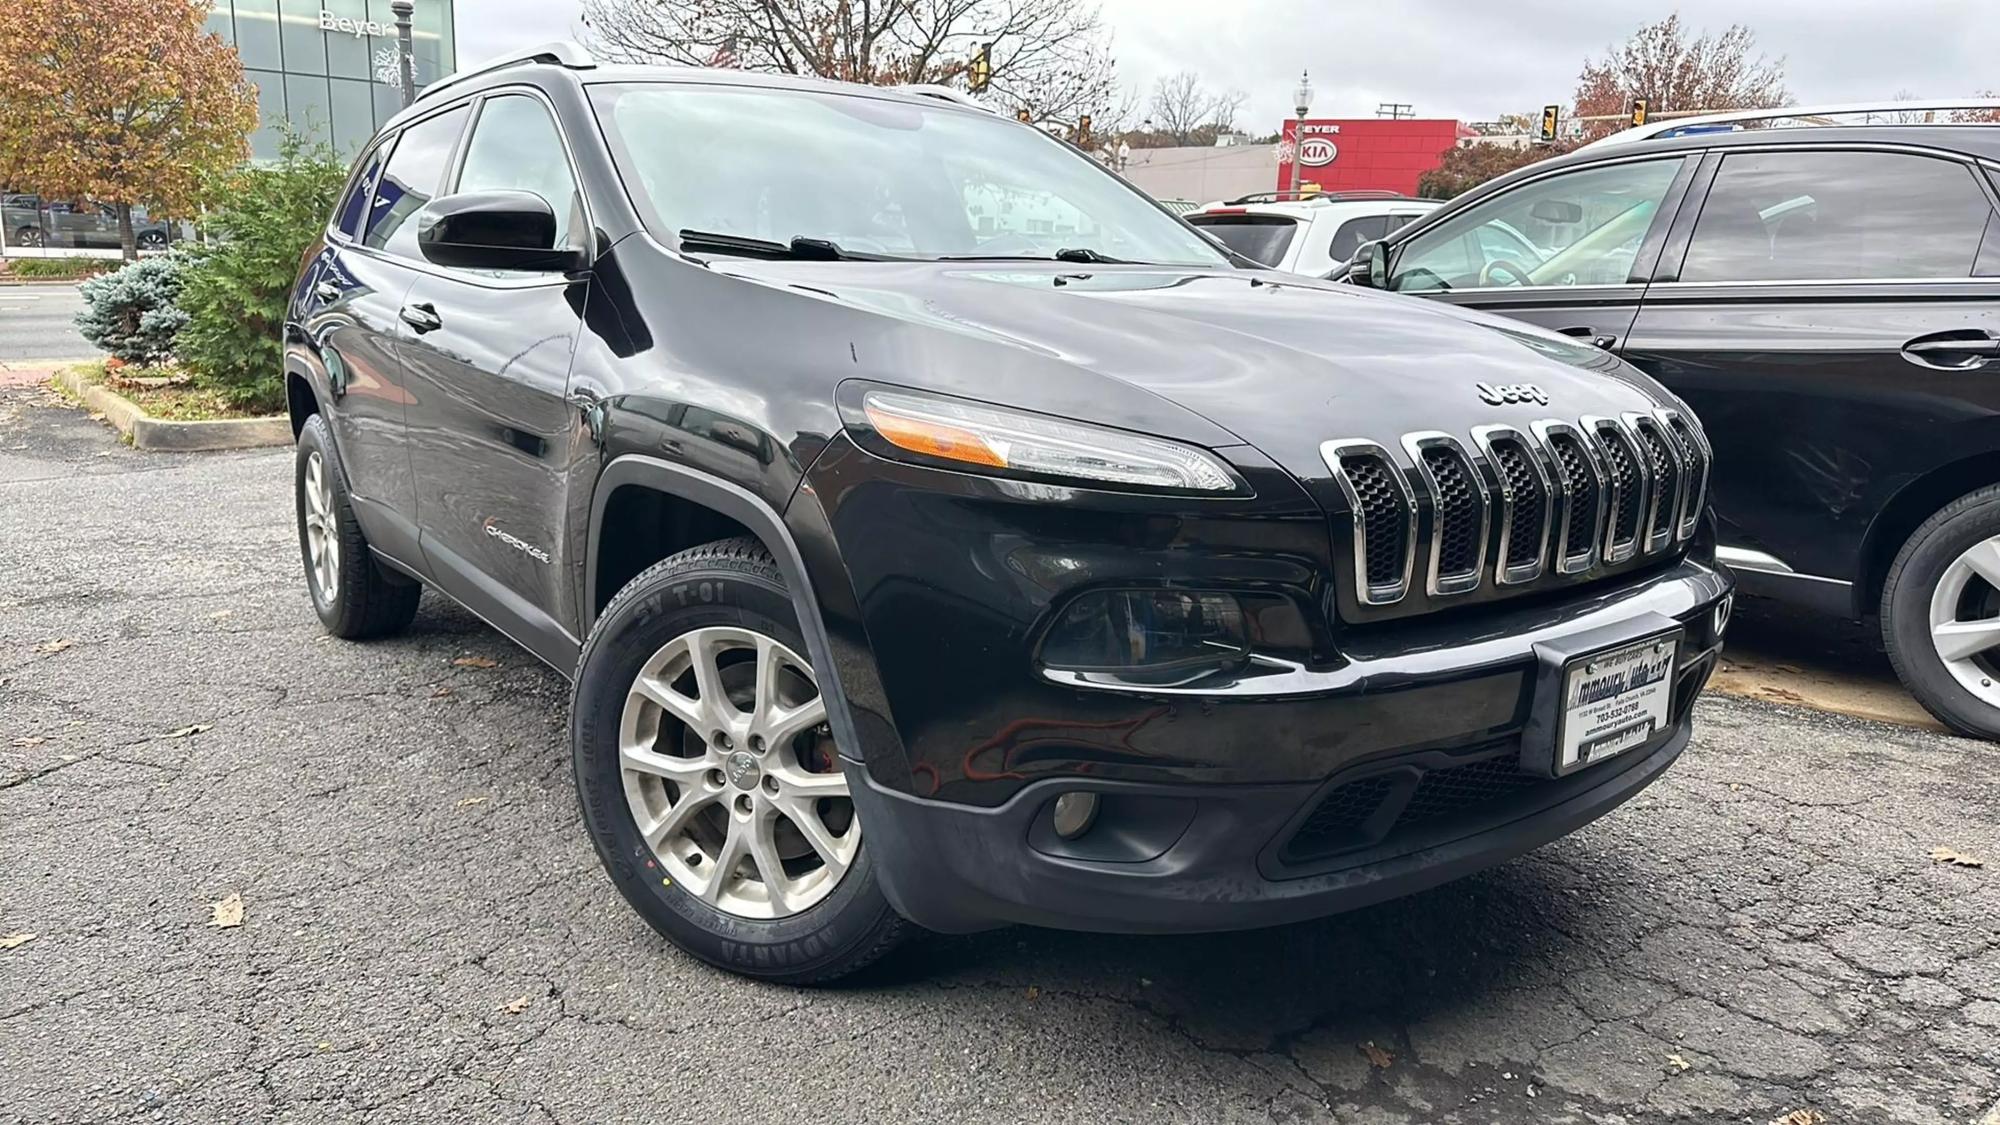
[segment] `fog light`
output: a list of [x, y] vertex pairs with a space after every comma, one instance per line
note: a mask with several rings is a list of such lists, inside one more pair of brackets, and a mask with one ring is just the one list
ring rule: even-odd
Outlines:
[[1098, 794], [1082, 791], [1073, 791], [1061, 795], [1054, 801], [1053, 826], [1058, 836], [1066, 840], [1075, 839], [1088, 831], [1094, 822], [1099, 806]]
[[1065, 671], [1110, 673], [1165, 682], [1238, 667], [1249, 653], [1245, 612], [1236, 598], [1228, 594], [1172, 591], [1099, 591], [1080, 596], [1063, 612], [1042, 643], [1041, 660], [1046, 667]]

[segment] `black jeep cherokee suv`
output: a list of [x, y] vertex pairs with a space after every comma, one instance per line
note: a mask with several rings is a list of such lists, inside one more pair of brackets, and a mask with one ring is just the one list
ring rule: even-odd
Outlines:
[[1690, 703], [1714, 664], [1730, 597], [1703, 505], [1710, 456], [1697, 422], [1674, 397], [1605, 351], [1479, 314], [1249, 268], [1069, 147], [940, 92], [899, 92], [721, 71], [602, 68], [563, 45], [435, 84], [372, 143], [297, 284], [286, 335], [299, 523], [311, 596], [326, 627], [345, 638], [387, 634], [411, 621], [421, 581], [458, 600], [574, 681], [571, 733], [580, 803], [601, 860], [633, 907], [683, 949], [741, 973], [793, 981], [826, 980], [881, 956], [906, 924], [963, 932], [1010, 922], [1132, 932], [1240, 928], [1320, 915], [1424, 888], [1520, 853], [1600, 816], [1658, 777], [1688, 743]]

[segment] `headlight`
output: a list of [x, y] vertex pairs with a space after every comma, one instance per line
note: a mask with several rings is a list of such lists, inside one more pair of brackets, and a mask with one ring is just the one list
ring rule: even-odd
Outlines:
[[1220, 459], [1201, 449], [1131, 433], [956, 399], [905, 392], [869, 390], [861, 401], [868, 421], [880, 438], [898, 449], [960, 466], [1108, 484], [1196, 492], [1223, 493], [1244, 491], [1244, 486]]

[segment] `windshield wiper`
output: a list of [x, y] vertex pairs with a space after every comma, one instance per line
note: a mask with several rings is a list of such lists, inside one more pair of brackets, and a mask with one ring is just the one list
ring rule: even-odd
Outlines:
[[1109, 256], [1091, 248], [1062, 248], [1049, 255], [951, 255], [939, 257], [939, 261], [1059, 261], [1098, 264], [1142, 264], [1129, 260]]
[[679, 233], [682, 250], [700, 248], [718, 252], [810, 261], [893, 260], [885, 256], [848, 252], [831, 240], [801, 236], [796, 236], [785, 242], [724, 233], [682, 229]]

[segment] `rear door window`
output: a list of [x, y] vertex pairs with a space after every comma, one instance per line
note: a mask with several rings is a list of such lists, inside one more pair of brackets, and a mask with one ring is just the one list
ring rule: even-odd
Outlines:
[[1336, 230], [1329, 248], [1329, 255], [1334, 262], [1348, 261], [1363, 243], [1383, 238], [1391, 228], [1391, 216], [1379, 215], [1352, 219], [1345, 222]]
[[1274, 215], [1210, 215], [1189, 217], [1189, 221], [1220, 240], [1231, 249], [1264, 265], [1275, 266], [1280, 264], [1297, 233], [1298, 223], [1289, 217]]
[[1971, 277], [1992, 210], [1971, 169], [1954, 161], [1902, 153], [1803, 151], [1731, 154], [1724, 158], [1694, 229], [1678, 280], [1689, 282], [1741, 282], [1862, 279], [1963, 278]]
[[377, 185], [363, 243], [370, 247], [406, 257], [418, 258], [414, 215], [437, 194], [468, 114], [468, 107], [461, 106], [405, 128]]

